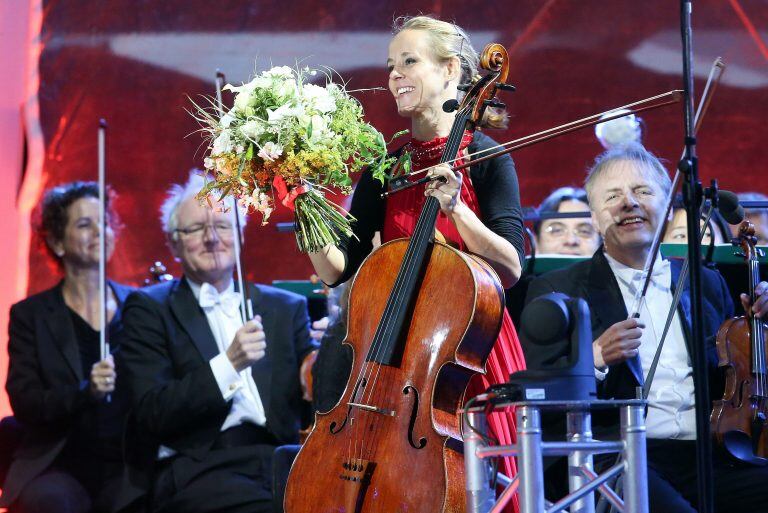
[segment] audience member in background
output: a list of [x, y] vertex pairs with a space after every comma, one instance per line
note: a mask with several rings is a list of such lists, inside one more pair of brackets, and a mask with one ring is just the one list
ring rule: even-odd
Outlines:
[[[666, 243], [676, 243], [687, 244], [688, 239], [687, 232], [687, 218], [681, 195], [678, 194], [673, 201], [673, 214], [672, 219], [668, 222], [664, 236], [662, 241]], [[730, 229], [728, 224], [722, 217], [717, 210], [715, 210], [705, 230], [702, 240], [702, 245], [708, 245], [712, 242], [717, 245], [730, 242]], [[703, 224], [705, 218], [701, 218], [701, 229], [704, 229]], [[709, 209], [708, 202], [705, 206], [705, 212]], [[712, 241], [712, 234], [714, 234], [714, 241]]]
[[244, 324], [240, 313], [241, 295], [235, 288], [233, 273], [235, 265], [233, 209], [226, 210], [221, 203], [212, 208], [195, 197], [204, 184], [203, 178], [193, 174], [185, 186], [173, 186], [162, 208], [162, 223], [170, 249], [183, 268], [182, 278], [137, 291], [128, 297], [125, 308], [125, 339], [122, 352], [126, 377], [132, 392], [135, 429], [144, 447], [131, 452], [126, 483], [118, 504], [119, 510], [132, 511], [144, 501], [151, 512], [184, 512], [251, 513], [272, 511], [272, 454], [277, 445], [298, 442], [302, 391], [299, 375], [301, 365], [317, 347], [310, 337], [306, 298], [265, 285], [245, 285], [256, 316]]
[[[753, 223], [758, 241], [758, 245], [768, 245], [768, 209], [745, 209], [745, 218]], [[746, 192], [737, 194], [740, 201], [768, 201], [768, 195], [757, 192]], [[734, 236], [738, 234], [738, 226], [733, 226], [731, 229]]]
[[[580, 256], [592, 256], [600, 244], [600, 237], [590, 217], [573, 217], [575, 218], [546, 219], [535, 222], [534, 227], [537, 254], [575, 255]], [[539, 214], [584, 212], [589, 213], [589, 208], [586, 193], [583, 189], [570, 187], [561, 187], [552, 192], [542, 203], [539, 208]]]
[[[123, 377], [116, 388], [118, 375], [111, 355], [100, 359], [99, 236], [106, 236], [106, 257], [110, 257], [114, 248], [114, 216], [108, 216], [106, 229], [102, 233], [98, 217], [99, 204], [97, 184], [90, 182], [76, 182], [53, 188], [46, 193], [42, 206], [42, 221], [39, 232], [50, 254], [64, 274], [63, 280], [53, 288], [27, 298], [11, 308], [9, 331], [9, 369], [6, 387], [15, 416], [24, 429], [24, 436], [5, 479], [0, 505], [19, 513], [81, 513], [109, 511], [122, 468], [120, 445], [125, 406]], [[111, 350], [118, 351], [123, 302], [131, 289], [110, 281], [108, 285], [107, 314]]]

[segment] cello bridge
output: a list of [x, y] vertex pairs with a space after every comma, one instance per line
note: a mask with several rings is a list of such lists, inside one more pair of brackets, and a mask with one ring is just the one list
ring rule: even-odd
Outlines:
[[348, 402], [347, 405], [351, 407], [358, 408], [367, 411], [393, 417], [395, 416], [395, 411], [374, 406], [360, 403]]

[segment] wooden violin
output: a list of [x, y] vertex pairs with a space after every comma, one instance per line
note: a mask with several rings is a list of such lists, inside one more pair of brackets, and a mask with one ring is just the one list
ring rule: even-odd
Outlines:
[[[725, 369], [726, 383], [723, 398], [714, 402], [711, 417], [711, 428], [716, 444], [734, 458], [750, 464], [765, 465], [768, 461], [768, 377], [764, 332], [767, 326], [750, 311], [746, 315], [725, 321], [718, 330], [716, 344], [720, 367]], [[751, 300], [755, 301], [755, 288], [760, 281], [759, 258], [754, 226], [746, 220], [740, 225], [739, 236], [732, 242], [741, 248], [740, 254], [748, 264], [749, 293]]]
[[[338, 404], [327, 413], [317, 413], [315, 427], [298, 454], [288, 479], [284, 504], [286, 513], [367, 513], [460, 512], [465, 510], [464, 474], [459, 415], [466, 387], [473, 373], [481, 372], [501, 327], [505, 294], [497, 275], [485, 261], [434, 240], [435, 225], [440, 208], [437, 198], [428, 196], [411, 238], [389, 241], [370, 254], [360, 268], [352, 284], [349, 300], [346, 344], [353, 348], [353, 363], [350, 378]], [[469, 89], [459, 106], [441, 161], [446, 162], [456, 158], [465, 129], [473, 129], [499, 88], [503, 87], [508, 71], [508, 56], [503, 46], [496, 44], [486, 46], [480, 63], [489, 72]]]

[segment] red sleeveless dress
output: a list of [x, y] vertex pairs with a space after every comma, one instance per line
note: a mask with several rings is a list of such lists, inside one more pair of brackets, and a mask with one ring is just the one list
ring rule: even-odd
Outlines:
[[[481, 394], [489, 385], [507, 382], [510, 373], [525, 369], [524, 357], [518, 337], [510, 316], [505, 307], [501, 330], [487, 361], [485, 375], [478, 374], [473, 377], [468, 386], [466, 398]], [[381, 235], [382, 243], [398, 238], [409, 237], [413, 232], [420, 213], [426, 199], [423, 186], [418, 186], [391, 196], [387, 198], [383, 229]], [[417, 170], [437, 164], [443, 152], [447, 138], [439, 138], [426, 142], [411, 140], [403, 150], [411, 152], [413, 169]], [[487, 420], [491, 433], [500, 445], [516, 443], [515, 417], [512, 409], [492, 413]], [[471, 182], [469, 168], [460, 170], [463, 176], [463, 182], [460, 194], [462, 201], [482, 220], [481, 213], [476, 195]], [[436, 227], [449, 241], [455, 243], [461, 251], [466, 251], [466, 247], [462, 240], [456, 227], [441, 210], [438, 216]], [[512, 457], [502, 458], [499, 470], [511, 477], [516, 475], [516, 464]], [[462, 141], [462, 151], [472, 142], [472, 133], [466, 132]], [[508, 513], [518, 511], [517, 496], [504, 511]]]

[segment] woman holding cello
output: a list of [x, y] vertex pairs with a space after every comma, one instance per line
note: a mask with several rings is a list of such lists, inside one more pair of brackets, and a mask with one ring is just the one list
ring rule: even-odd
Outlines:
[[[351, 279], [373, 248], [374, 235], [380, 231], [382, 243], [412, 236], [425, 200], [431, 196], [440, 202], [436, 225], [436, 238], [466, 253], [478, 256], [493, 268], [504, 288], [512, 287], [521, 276], [523, 253], [523, 227], [516, 172], [511, 158], [507, 155], [455, 172], [446, 164], [439, 164], [457, 116], [455, 112], [445, 112], [444, 102], [462, 98], [458, 85], [472, 83], [478, 71], [478, 56], [464, 31], [456, 25], [425, 16], [400, 19], [389, 47], [387, 63], [389, 86], [399, 114], [410, 119], [412, 139], [395, 153], [399, 156], [408, 151], [414, 171], [434, 166], [427, 175], [440, 178], [424, 186], [412, 187], [383, 199], [388, 184], [383, 185], [368, 172], [363, 174], [353, 196], [350, 214], [357, 220], [353, 223], [354, 235], [338, 247], [330, 246], [310, 256], [317, 273], [323, 281], [333, 286]], [[507, 381], [510, 373], [524, 368], [523, 356], [513, 324], [504, 309], [500, 332], [488, 358], [485, 375], [474, 374], [465, 397], [473, 397], [491, 384]], [[494, 413], [489, 418], [490, 433], [502, 444], [513, 443], [514, 417], [511, 413]], [[494, 146], [495, 142], [483, 133], [466, 131], [460, 137], [459, 156]], [[488, 109], [478, 123], [480, 127], [501, 128], [506, 125], [506, 115], [498, 109]], [[500, 469], [507, 475], [515, 475], [514, 461], [507, 458]], [[473, 292], [445, 288], [443, 301], [451, 302], [451, 295]]]

